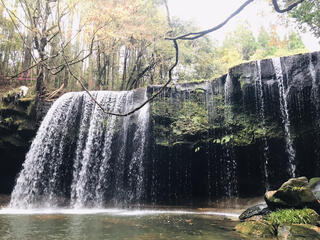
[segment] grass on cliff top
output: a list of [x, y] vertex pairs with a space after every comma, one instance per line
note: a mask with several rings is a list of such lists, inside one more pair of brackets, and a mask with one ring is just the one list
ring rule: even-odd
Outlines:
[[306, 208], [302, 209], [284, 209], [273, 212], [269, 215], [267, 219], [272, 225], [277, 226], [285, 224], [309, 224], [316, 225], [316, 224], [318, 220], [319, 216], [314, 210]]

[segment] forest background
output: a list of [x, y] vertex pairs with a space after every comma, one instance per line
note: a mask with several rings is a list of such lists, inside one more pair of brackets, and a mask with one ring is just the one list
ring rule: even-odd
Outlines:
[[[128, 90], [154, 84], [163, 84], [167, 82], [169, 70], [175, 59], [175, 49], [171, 41], [164, 39], [169, 36], [176, 36], [186, 33], [200, 30], [194, 22], [181, 20], [175, 17], [170, 18], [167, 0], [15, 0], [0, 0], [0, 91], [6, 91], [16, 85], [27, 85], [43, 95], [49, 94], [56, 89], [64, 89], [64, 91], [77, 91], [86, 88], [90, 90]], [[252, 22], [240, 22], [236, 29], [226, 34], [223, 40], [219, 42], [210, 36], [206, 36], [190, 41], [180, 41], [179, 46], [179, 62], [174, 72], [173, 81], [178, 82], [199, 81], [212, 79], [226, 73], [230, 67], [248, 61], [278, 56], [282, 56], [308, 52], [300, 36], [301, 31], [311, 31], [316, 37], [320, 37], [320, 3], [316, 0], [309, 0], [303, 2], [291, 12], [285, 15], [281, 15], [283, 27], [272, 23], [267, 28], [261, 27], [256, 35], [253, 31]], [[284, 34], [280, 30], [288, 24], [287, 17], [292, 18], [299, 29]], [[289, 0], [282, 4], [288, 5], [293, 3]], [[41, 82], [37, 81], [41, 76]]]

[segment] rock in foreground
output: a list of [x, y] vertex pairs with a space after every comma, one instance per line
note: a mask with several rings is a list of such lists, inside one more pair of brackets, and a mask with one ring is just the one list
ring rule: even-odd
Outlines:
[[284, 183], [278, 190], [266, 192], [265, 196], [265, 200], [269, 208], [275, 210], [275, 209], [290, 208], [295, 208], [297, 209], [306, 208], [304, 207], [314, 209], [318, 213], [320, 213], [320, 204], [314, 195], [311, 189], [308, 185], [308, 181], [306, 177], [302, 177], [298, 178], [293, 178]]

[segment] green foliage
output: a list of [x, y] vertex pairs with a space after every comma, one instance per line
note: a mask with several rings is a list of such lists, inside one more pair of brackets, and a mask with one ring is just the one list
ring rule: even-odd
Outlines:
[[208, 131], [209, 127], [208, 122], [208, 115], [207, 111], [204, 106], [192, 101], [186, 101], [181, 109], [177, 114], [177, 119], [171, 125], [172, 130], [174, 135], [178, 138], [181, 136], [186, 135], [193, 135], [201, 133]]
[[302, 209], [284, 209], [273, 212], [267, 217], [267, 219], [273, 226], [277, 226], [285, 224], [309, 224], [316, 225], [316, 224], [318, 220], [319, 216], [314, 210], [306, 208]]
[[[31, 32], [24, 28], [19, 20], [13, 17], [18, 28], [22, 30], [19, 35], [4, 8], [0, 6], [0, 48], [3, 60], [1, 64], [2, 75], [7, 75], [12, 69], [12, 73], [18, 72], [34, 63], [26, 45], [34, 49], [36, 36], [40, 39], [45, 36], [49, 40], [44, 51], [46, 56], [53, 56], [60, 52], [60, 37], [70, 44], [63, 50], [70, 61], [78, 63], [70, 66], [75, 76], [81, 76], [84, 86], [90, 90], [122, 90], [136, 88], [152, 84], [162, 84], [168, 80], [168, 69], [172, 66], [175, 52], [171, 41], [164, 40], [165, 36], [175, 36], [200, 30], [193, 22], [172, 18], [170, 27], [167, 23], [167, 17], [163, 10], [162, 0], [147, 0], [113, 1], [101, 0], [100, 8], [96, 7], [96, 0], [83, 0], [79, 1], [67, 0], [60, 2], [60, 7], [69, 13], [63, 18], [62, 22], [68, 22], [63, 32], [54, 37], [57, 27], [57, 16], [51, 11], [44, 11], [45, 8], [38, 9], [38, 4], [45, 6], [46, 1], [19, 1], [9, 5], [10, 0], [5, 0], [10, 9], [18, 15]], [[222, 45], [206, 36], [193, 41], [179, 41], [179, 63], [174, 73], [179, 82], [186, 81], [208, 80], [226, 73], [230, 67], [246, 61], [275, 56], [289, 55], [306, 51], [300, 38], [295, 32], [281, 40], [274, 27], [270, 32], [262, 28], [256, 40], [249, 23], [239, 25], [234, 31], [228, 33]], [[50, 58], [45, 64], [51, 69], [45, 77], [46, 88], [50, 91], [63, 85], [69, 90], [81, 90], [80, 86], [65, 69], [56, 66], [63, 66], [64, 59], [61, 55]], [[319, 16], [318, 1], [313, 0], [304, 2], [292, 15], [303, 22], [318, 28]], [[92, 54], [86, 60], [80, 60], [90, 47], [92, 34], [98, 26], [106, 26], [98, 31]], [[73, 29], [79, 19], [79, 25], [84, 26], [81, 33], [72, 36], [78, 29]], [[25, 8], [29, 5], [30, 15], [25, 11], [19, 12], [19, 6]], [[50, 21], [39, 21], [49, 16]], [[21, 37], [26, 40], [26, 44], [22, 43]], [[55, 9], [53, 1], [50, 8]], [[35, 69], [31, 75], [35, 77]], [[306, 14], [300, 16], [300, 11]], [[50, 74], [60, 72], [55, 75]]]
[[253, 55], [257, 48], [257, 43], [252, 31], [250, 29], [250, 25], [247, 23], [239, 25], [238, 26], [232, 33], [227, 34], [227, 36], [223, 43], [223, 47], [228, 48], [235, 48], [241, 56], [244, 61], [245, 61], [249, 60], [252, 55]]
[[225, 104], [223, 95], [216, 95], [214, 98], [214, 107], [213, 112], [212, 123], [211, 128], [215, 129], [217, 138], [213, 139], [213, 143], [220, 144], [231, 144], [235, 145], [242, 146], [254, 143], [260, 139], [265, 137], [268, 138], [277, 138], [282, 137], [281, 127], [272, 121], [265, 121], [265, 126], [263, 123], [255, 114], [244, 113], [241, 107], [233, 106]]
[[[218, 69], [219, 66], [217, 66], [215, 60], [217, 56], [217, 43], [206, 36], [199, 39], [192, 41], [183, 41], [179, 42], [179, 64], [177, 70], [178, 80], [183, 82], [190, 81], [195, 81], [205, 79], [209, 79], [213, 77]], [[201, 30], [197, 28], [193, 22], [183, 21], [177, 18], [173, 18], [172, 22], [173, 34], [171, 35], [177, 36], [189, 32], [193, 32]], [[169, 49], [173, 49], [170, 46]]]
[[289, 16], [293, 17], [298, 22], [301, 29], [305, 29], [306, 24], [307, 25], [316, 37], [320, 37], [320, 2], [317, 0], [307, 0], [309, 1], [305, 1], [297, 7], [291, 11], [290, 15]]
[[262, 27], [256, 39], [251, 29], [251, 25], [248, 23], [244, 24], [240, 24], [233, 32], [228, 33], [221, 47], [216, 48], [216, 59], [214, 60], [216, 68], [216, 76], [227, 72], [232, 67], [241, 63], [248, 61], [295, 54], [308, 52], [307, 51], [300, 37], [297, 33], [293, 32], [281, 39], [277, 31], [276, 25], [271, 26], [269, 31]]

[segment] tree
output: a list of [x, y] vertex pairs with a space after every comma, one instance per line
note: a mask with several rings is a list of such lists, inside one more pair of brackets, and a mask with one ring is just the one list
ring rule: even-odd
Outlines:
[[[179, 41], [195, 40], [221, 28], [231, 19], [255, 0], [247, 0], [223, 22], [212, 28], [198, 32], [191, 32], [175, 37], [172, 32], [164, 39], [165, 34], [170, 26], [163, 24], [164, 17], [159, 14], [157, 6], [160, 0], [101, 0], [98, 9], [94, 0], [87, 1], [61, 0], [17, 0], [25, 15], [20, 18], [6, 4], [9, 0], [0, 0], [3, 6], [7, 11], [25, 46], [28, 46], [24, 37], [24, 32], [28, 32], [27, 36], [31, 36], [34, 48], [31, 52], [33, 62], [28, 68], [23, 70], [22, 73], [37, 67], [38, 73], [36, 86], [38, 98], [42, 98], [45, 93], [44, 88], [50, 85], [48, 75], [62, 77], [65, 85], [75, 86], [74, 82], [88, 93], [92, 99], [105, 113], [120, 116], [127, 116], [141, 108], [147, 103], [159, 95], [162, 90], [172, 82], [173, 70], [179, 65]], [[116, 114], [107, 112], [94, 98], [90, 93], [88, 88], [110, 89], [130, 89], [146, 84], [148, 78], [165, 84], [155, 94], [135, 109], [127, 113]], [[216, 56], [216, 52], [204, 46], [206, 39], [203, 44], [191, 43], [185, 43], [185, 46], [196, 47], [198, 55], [185, 55], [185, 64], [191, 64], [193, 68], [203, 72], [205, 77], [209, 77], [212, 73], [201, 65], [194, 64], [190, 60], [195, 59], [199, 56], [204, 55], [199, 60], [205, 59], [204, 63], [208, 63]], [[255, 41], [249, 35], [247, 39], [250, 44], [245, 43], [239, 51], [244, 59], [249, 59], [256, 47], [251, 44]], [[64, 25], [66, 18], [72, 19], [76, 10], [76, 19], [80, 19], [79, 28], [70, 39], [69, 28]], [[277, 12], [287, 12], [305, 0], [299, 0], [285, 9], [280, 9], [276, 0], [271, 0]], [[164, 47], [173, 44], [174, 48]]]
[[234, 47], [245, 61], [249, 60], [251, 56], [256, 52], [257, 46], [256, 40], [251, 30], [251, 26], [247, 23], [243, 24], [238, 25], [236, 29], [231, 33], [227, 34], [227, 36], [223, 43], [224, 47], [230, 48]]
[[[19, 61], [23, 54], [21, 51], [23, 46], [23, 40], [16, 30], [14, 25], [11, 19], [6, 16], [5, 8], [2, 6], [0, 6], [0, 30], [1, 28], [0, 35], [0, 75], [4, 76], [6, 72], [10, 72], [14, 73], [19, 71], [21, 67], [21, 62]], [[14, 19], [14, 16], [11, 18]]]
[[[304, 29], [307, 25], [316, 37], [320, 37], [320, 1], [318, 0], [309, 0], [303, 2], [291, 12], [290, 12], [289, 16], [293, 17], [298, 22], [301, 29]], [[287, 0], [288, 4], [290, 2]]]

